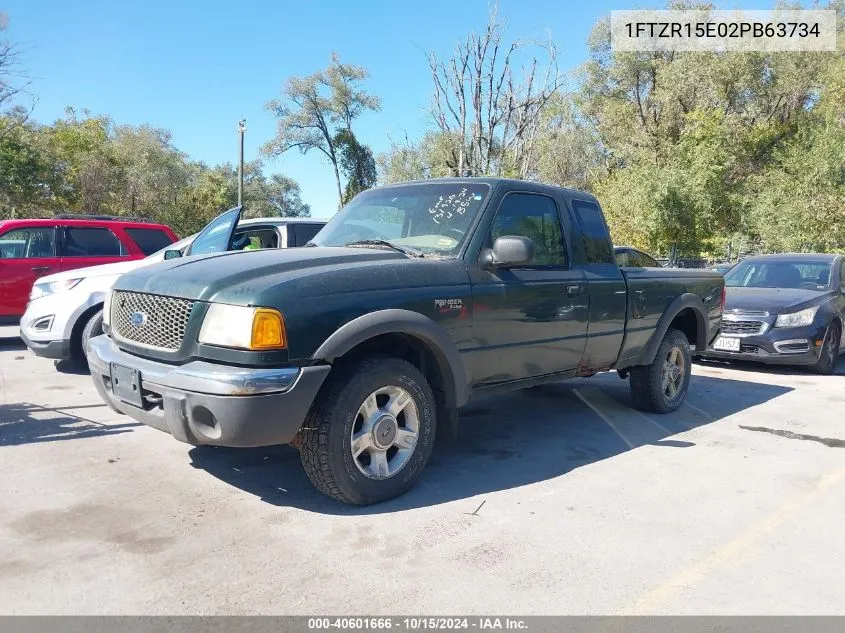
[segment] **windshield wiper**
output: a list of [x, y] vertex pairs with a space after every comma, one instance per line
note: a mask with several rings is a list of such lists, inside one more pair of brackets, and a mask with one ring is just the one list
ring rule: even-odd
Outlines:
[[424, 257], [424, 253], [417, 249], [410, 247], [398, 245], [387, 240], [379, 239], [369, 239], [367, 240], [359, 240], [346, 243], [345, 246], [385, 246], [412, 257]]

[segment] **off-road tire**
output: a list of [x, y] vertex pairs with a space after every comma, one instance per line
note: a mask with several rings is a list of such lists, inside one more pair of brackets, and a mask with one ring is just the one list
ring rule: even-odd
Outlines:
[[[682, 331], [674, 329], [668, 329], [654, 359], [650, 365], [634, 366], [630, 371], [630, 388], [634, 407], [640, 410], [657, 413], [666, 413], [676, 410], [682, 403], [687, 394], [691, 373], [691, 353], [688, 340]], [[674, 397], [669, 398], [664, 391], [662, 384], [663, 366], [673, 348], [679, 349], [683, 360], [684, 373], [682, 385]]]
[[[436, 410], [434, 396], [426, 379], [416, 367], [401, 359], [383, 356], [376, 356], [339, 365], [334, 368], [318, 394], [306, 418], [298, 438], [301, 462], [310, 480], [319, 491], [337, 500], [354, 505], [369, 505], [395, 497], [409, 490], [420, 476], [432, 452], [436, 429]], [[360, 472], [352, 455], [351, 434], [359, 408], [367, 397], [376, 390], [386, 386], [399, 386], [408, 392], [416, 404], [419, 417], [418, 440], [408, 461], [395, 475], [385, 479], [372, 479]]]
[[[838, 322], [833, 322], [829, 327], [824, 340], [822, 347], [819, 351], [819, 358], [817, 362], [813, 367], [814, 371], [822, 375], [830, 375], [834, 373], [838, 361], [839, 353], [839, 347], [841, 339], [841, 331]], [[830, 346], [835, 347], [831, 359]]]
[[103, 334], [103, 311], [99, 310], [89, 318], [84, 327], [80, 338], [81, 352], [81, 358], [84, 359], [87, 357], [87, 348], [89, 340], [92, 338]]

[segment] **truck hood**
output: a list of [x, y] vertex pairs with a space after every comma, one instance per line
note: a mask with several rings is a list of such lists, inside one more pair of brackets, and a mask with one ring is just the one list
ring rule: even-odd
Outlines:
[[740, 313], [745, 312], [765, 311], [771, 314], [790, 313], [808, 307], [822, 303], [830, 297], [831, 292], [799, 289], [759, 288], [727, 287], [726, 292], [725, 312], [735, 311]]
[[[388, 265], [399, 260], [409, 259], [404, 254], [386, 249], [371, 248], [309, 247], [290, 249], [271, 249], [222, 253], [166, 261], [134, 271], [121, 277], [115, 285], [115, 289], [178, 297], [193, 300], [212, 301], [237, 305], [255, 305], [256, 298], [264, 291], [287, 281], [330, 272], [346, 271], [362, 267]], [[355, 276], [356, 289], [367, 289], [359, 286], [362, 277]]]

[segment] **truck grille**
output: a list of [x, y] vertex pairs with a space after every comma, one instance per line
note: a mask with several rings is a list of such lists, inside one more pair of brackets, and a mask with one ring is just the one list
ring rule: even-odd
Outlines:
[[731, 320], [723, 319], [721, 326], [721, 333], [728, 335], [754, 335], [762, 333], [766, 328], [766, 322], [753, 320]]
[[181, 346], [194, 303], [195, 302], [183, 299], [142, 293], [115, 291], [112, 298], [111, 311], [111, 326], [114, 334], [117, 338], [146, 347], [177, 351]]

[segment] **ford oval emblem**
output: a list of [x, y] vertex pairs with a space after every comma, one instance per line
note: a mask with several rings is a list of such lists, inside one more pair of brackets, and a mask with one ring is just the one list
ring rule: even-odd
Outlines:
[[130, 314], [129, 319], [130, 324], [136, 327], [140, 327], [146, 324], [148, 320], [148, 317], [146, 313], [137, 311]]

